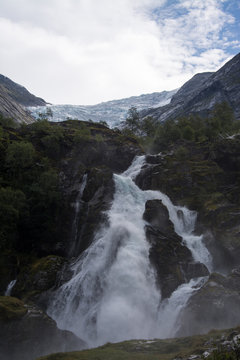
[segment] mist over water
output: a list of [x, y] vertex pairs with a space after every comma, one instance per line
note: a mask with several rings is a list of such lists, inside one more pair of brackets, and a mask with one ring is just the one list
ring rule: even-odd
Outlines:
[[185, 208], [175, 207], [167, 196], [157, 191], [143, 191], [138, 188], [133, 180], [139, 172], [145, 160], [144, 156], [137, 158], [128, 170], [120, 175], [114, 175], [115, 187], [115, 193], [112, 205], [108, 212], [109, 224], [100, 230], [96, 235], [92, 244], [72, 265], [73, 277], [56, 291], [49, 303], [48, 314], [55, 319], [60, 328], [70, 330], [87, 342], [91, 346], [95, 346], [109, 342], [116, 342], [129, 339], [145, 339], [174, 336], [178, 329], [177, 322], [179, 314], [186, 304], [192, 293], [202, 285], [202, 278], [192, 280], [187, 284], [183, 284], [172, 294], [170, 298], [161, 303], [161, 291], [156, 285], [156, 276], [154, 270], [149, 261], [149, 244], [145, 235], [145, 227], [146, 223], [142, 218], [147, 200], [160, 199], [167, 208], [176, 231], [183, 239], [184, 244], [189, 247], [196, 261], [200, 261], [210, 268], [211, 264], [211, 258], [200, 237], [192, 235], [197, 215]]

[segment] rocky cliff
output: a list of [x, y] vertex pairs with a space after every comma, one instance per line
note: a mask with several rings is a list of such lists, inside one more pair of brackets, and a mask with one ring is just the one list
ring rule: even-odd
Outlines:
[[[196, 143], [189, 141], [180, 141], [161, 154], [147, 156], [147, 162], [135, 181], [143, 189], [160, 190], [169, 195], [174, 203], [180, 205], [187, 205], [190, 209], [198, 211], [198, 217], [195, 234], [203, 234], [203, 239], [213, 258], [213, 270], [218, 273], [212, 273], [206, 283], [190, 299], [179, 320], [177, 335], [182, 336], [203, 333], [213, 328], [219, 328], [238, 325], [240, 321], [239, 312], [240, 305], [239, 284], [239, 254], [240, 246], [239, 215], [240, 209], [239, 168], [239, 135], [218, 138], [213, 144], [203, 143]], [[164, 236], [164, 229], [168, 229], [167, 234], [172, 234], [171, 225], [167, 223], [166, 210], [161, 209], [161, 204], [153, 203], [146, 205], [146, 218], [154, 228], [147, 227], [147, 235], [151, 244], [150, 257], [155, 265], [160, 279], [163, 295], [181, 283], [183, 272], [179, 270], [179, 266], [187, 266], [190, 277], [205, 275], [203, 268], [191, 268], [191, 261], [181, 242], [177, 242], [177, 236]], [[161, 216], [157, 222], [154, 220], [161, 211]], [[187, 277], [185, 272], [185, 282]]]
[[169, 118], [174, 119], [191, 114], [198, 114], [202, 116], [207, 116], [217, 103], [226, 102], [230, 105], [234, 112], [237, 119], [240, 119], [240, 108], [239, 104], [240, 90], [240, 54], [238, 54], [215, 73], [204, 73], [195, 75], [191, 80], [184, 84], [172, 98], [170, 104], [158, 108], [145, 110], [141, 112], [141, 117], [151, 116], [160, 121], [164, 121]]
[[[1, 212], [1, 255], [0, 259], [1, 275], [1, 294], [3, 295], [12, 279], [18, 280], [10, 293], [23, 301], [25, 305], [17, 304], [20, 309], [36, 307], [42, 329], [48, 329], [54, 335], [55, 344], [50, 351], [58, 350], [63, 336], [67, 336], [69, 345], [66, 349], [70, 350], [75, 341], [72, 335], [59, 333], [55, 326], [44, 314], [50, 292], [66, 282], [73, 275], [69, 262], [83, 252], [91, 243], [97, 230], [103, 223], [107, 223], [106, 211], [112, 202], [114, 191], [113, 172], [120, 173], [130, 165], [135, 155], [143, 154], [142, 150], [134, 138], [125, 136], [118, 131], [113, 131], [102, 125], [89, 122], [70, 121], [59, 123], [50, 123], [44, 120], [17, 130], [4, 129], [2, 136], [1, 161], [1, 186], [0, 190]], [[220, 138], [212, 144], [181, 140], [159, 155], [147, 155], [145, 164], [136, 179], [137, 185], [144, 190], [159, 190], [167, 194], [176, 205], [187, 205], [190, 209], [198, 212], [198, 219], [195, 230], [196, 234], [204, 234], [204, 241], [213, 257], [213, 269], [223, 274], [212, 274], [202, 287], [197, 290], [182, 314], [181, 327], [178, 326], [178, 335], [186, 335], [206, 331], [213, 327], [235, 326], [240, 320], [237, 316], [240, 303], [240, 296], [238, 291], [239, 273], [236, 269], [239, 265], [240, 240], [239, 235], [239, 139], [237, 135], [230, 137]], [[182, 238], [175, 231], [167, 209], [160, 200], [148, 200], [142, 215], [146, 223], [145, 232], [150, 245], [149, 258], [156, 271], [158, 286], [161, 290], [162, 298], [167, 300], [178, 287], [196, 277], [206, 277], [209, 273], [205, 265], [194, 260], [190, 251], [182, 242]], [[16, 323], [16, 329], [21, 333], [23, 327], [34, 329], [38, 327], [37, 323], [32, 324], [31, 316], [26, 319], [24, 312]], [[37, 339], [35, 329], [30, 336], [26, 331], [10, 353], [12, 360], [22, 348], [26, 337]], [[2, 319], [4, 331], [3, 340], [10, 336], [16, 337], [11, 320]], [[47, 338], [42, 338], [41, 350], [35, 355], [44, 354], [43, 350], [48, 345]], [[8, 304], [3, 297], [3, 306], [12, 306], [11, 297]], [[206, 311], [206, 319], [201, 316]], [[9, 351], [3, 346], [2, 351]]]

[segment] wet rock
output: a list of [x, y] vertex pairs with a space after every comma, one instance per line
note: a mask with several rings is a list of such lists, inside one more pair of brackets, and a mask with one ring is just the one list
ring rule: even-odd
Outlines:
[[61, 271], [64, 265], [68, 263], [68, 261], [62, 257], [53, 255], [48, 256], [35, 261], [26, 268], [23, 269], [17, 277], [17, 281], [12, 291], [12, 295], [15, 296], [26, 299], [30, 299], [32, 300], [37, 299], [39, 294], [50, 289], [56, 285], [61, 275]]
[[58, 329], [55, 322], [50, 318], [41, 310], [35, 306], [25, 304], [21, 301], [12, 297], [0, 297], [0, 357], [5, 360], [17, 360], [21, 357], [21, 360], [32, 360], [39, 356], [48, 354], [52, 352], [70, 351], [75, 350], [80, 350], [87, 346], [84, 342], [69, 331], [63, 331]]
[[173, 225], [169, 218], [169, 214], [167, 208], [163, 205], [161, 200], [150, 200], [146, 202], [143, 218], [151, 224], [146, 226], [146, 236], [151, 245], [149, 255], [150, 259], [156, 270], [158, 282], [163, 298], [169, 297], [174, 290], [180, 285], [189, 281], [193, 278], [208, 275], [208, 271], [204, 264], [194, 262], [190, 250], [182, 244], [182, 238], [175, 233]]
[[226, 277], [219, 274], [214, 273], [210, 275], [209, 279], [203, 287], [194, 293], [182, 315], [182, 325], [177, 335], [182, 336], [193, 334], [197, 334], [206, 332], [213, 328], [218, 329], [237, 326], [240, 321], [240, 274], [233, 273]]
[[169, 218], [169, 216], [168, 209], [163, 204], [161, 200], [148, 200], [145, 205], [145, 211], [143, 215], [143, 219], [150, 223], [155, 229], [158, 229], [162, 231], [166, 234], [170, 236], [173, 235], [177, 235], [174, 230], [174, 228], [173, 224]]

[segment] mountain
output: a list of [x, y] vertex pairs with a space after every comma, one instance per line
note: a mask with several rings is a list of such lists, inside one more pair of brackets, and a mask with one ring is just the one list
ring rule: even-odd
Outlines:
[[46, 105], [46, 102], [42, 99], [33, 95], [24, 87], [14, 82], [10, 79], [5, 76], [0, 74], [0, 84], [4, 87], [6, 92], [12, 100], [21, 105], [26, 107], [31, 106], [42, 106]]
[[120, 123], [126, 119], [127, 113], [130, 107], [135, 106], [139, 111], [149, 107], [153, 108], [165, 105], [169, 103], [172, 97], [176, 92], [177, 90], [169, 91], [157, 92], [150, 94], [144, 94], [140, 96], [135, 96], [127, 98], [105, 102], [95, 105], [88, 106], [78, 105], [56, 105], [36, 107], [30, 107], [29, 110], [34, 117], [38, 117], [38, 113], [44, 113], [49, 108], [51, 109], [53, 114], [52, 121], [63, 121], [69, 118], [87, 121], [90, 119], [96, 122], [105, 121], [112, 128], [120, 125]]
[[9, 93], [8, 89], [3, 85], [0, 85], [0, 113], [3, 117], [8, 118], [10, 118], [14, 120], [14, 122], [19, 124], [22, 123], [28, 124], [34, 122], [34, 119], [28, 111], [23, 108], [20, 104], [13, 100]]
[[216, 72], [201, 73], [196, 75], [181, 87], [178, 91], [172, 98], [170, 103], [161, 107], [143, 110], [141, 113], [141, 117], [151, 116], [160, 121], [164, 121], [170, 118], [175, 118], [191, 114], [198, 114], [203, 116], [208, 115], [217, 103], [226, 102], [230, 105], [234, 112], [237, 119], [240, 119], [240, 105], [239, 101], [240, 95], [240, 54], [238, 54]]

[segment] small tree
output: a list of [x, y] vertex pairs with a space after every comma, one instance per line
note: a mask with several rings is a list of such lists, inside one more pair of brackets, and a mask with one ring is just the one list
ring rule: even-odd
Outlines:
[[137, 107], [131, 107], [128, 111], [127, 117], [126, 120], [126, 127], [133, 132], [136, 132], [140, 127], [140, 119], [139, 114], [136, 108]]
[[182, 135], [183, 139], [191, 141], [195, 140], [194, 139], [194, 131], [190, 125], [185, 126], [182, 130]]

